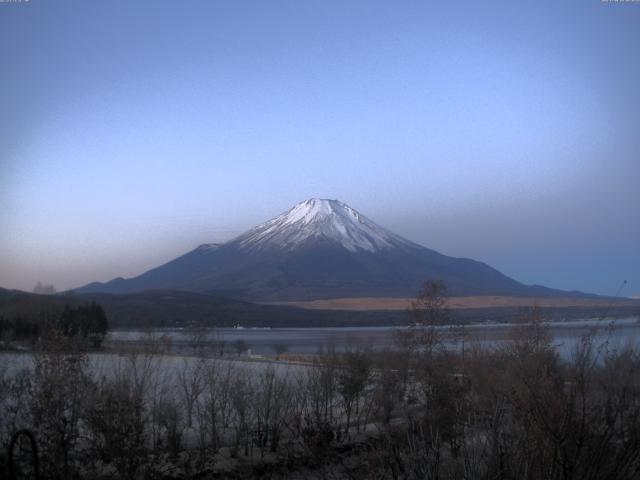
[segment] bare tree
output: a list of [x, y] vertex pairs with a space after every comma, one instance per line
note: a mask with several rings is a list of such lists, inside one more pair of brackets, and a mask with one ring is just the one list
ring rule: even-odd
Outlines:
[[254, 391], [249, 375], [244, 374], [235, 376], [230, 387], [231, 402], [234, 414], [234, 422], [235, 436], [231, 451], [233, 457], [237, 456], [241, 447], [243, 447], [245, 457], [249, 455], [252, 418], [251, 417], [252, 404]]
[[286, 373], [277, 373], [274, 367], [271, 365], [259, 374], [255, 387], [255, 398], [254, 407], [257, 439], [262, 456], [268, 446], [273, 453], [277, 450], [280, 443], [282, 433], [289, 418], [292, 406], [290, 385]]
[[145, 462], [145, 440], [147, 419], [144, 400], [127, 376], [119, 376], [111, 380], [104, 378], [91, 397], [86, 416], [86, 425], [89, 431], [89, 437], [94, 457], [114, 464], [121, 478], [134, 478], [139, 469]]
[[346, 352], [344, 356], [344, 364], [337, 376], [338, 390], [342, 399], [342, 403], [346, 417], [345, 434], [349, 434], [353, 413], [358, 417], [360, 405], [360, 400], [369, 380], [371, 373], [371, 363], [366, 352], [357, 350]]
[[166, 446], [173, 457], [176, 458], [182, 449], [182, 441], [184, 430], [186, 424], [184, 420], [183, 414], [179, 404], [170, 394], [162, 397], [155, 407], [155, 416], [163, 434], [161, 438], [163, 438], [162, 445]]
[[42, 342], [39, 349], [34, 356], [35, 365], [32, 384], [30, 412], [32, 421], [36, 431], [45, 466], [53, 476], [68, 478], [76, 473], [72, 460], [72, 453], [80, 438], [79, 425], [85, 409], [87, 393], [91, 383], [87, 368], [87, 357], [82, 351], [78, 350], [71, 340], [54, 331]]
[[334, 412], [337, 394], [337, 377], [338, 367], [337, 358], [334, 351], [324, 357], [311, 368], [307, 369], [303, 388], [307, 392], [306, 399], [307, 399], [305, 415], [309, 423], [317, 425], [333, 425], [335, 418]]
[[429, 280], [424, 285], [416, 297], [411, 303], [409, 309], [409, 326], [407, 331], [398, 331], [398, 342], [408, 352], [418, 352], [430, 358], [436, 349], [442, 349], [442, 327], [450, 323], [450, 312], [448, 304], [447, 289], [445, 283], [439, 280]]
[[[395, 410], [403, 401], [405, 392], [404, 377], [403, 365], [397, 363], [392, 365], [379, 366], [375, 377], [373, 398], [377, 412], [381, 417], [383, 427], [388, 428]], [[384, 352], [385, 359], [389, 357], [393, 358], [393, 352]]]
[[186, 332], [189, 343], [193, 350], [193, 353], [199, 356], [203, 356], [209, 343], [209, 333], [207, 329], [201, 326], [197, 325], [193, 325], [188, 328]]
[[230, 426], [232, 411], [232, 404], [231, 389], [236, 373], [232, 363], [228, 362], [209, 361], [205, 364], [203, 372], [203, 391], [196, 406], [199, 429], [201, 450], [209, 443], [214, 452], [217, 452], [221, 445], [222, 438], [225, 431]]
[[411, 302], [410, 311], [413, 322], [417, 325], [434, 326], [440, 326], [448, 324], [450, 320], [450, 312], [448, 304], [448, 297], [446, 284], [440, 280], [430, 280], [425, 283], [415, 299]]
[[195, 360], [186, 357], [182, 359], [182, 364], [177, 376], [177, 382], [181, 391], [183, 403], [185, 407], [186, 419], [186, 427], [191, 428], [193, 424], [193, 415], [195, 403], [202, 392], [204, 388], [203, 383], [204, 360], [200, 358]]

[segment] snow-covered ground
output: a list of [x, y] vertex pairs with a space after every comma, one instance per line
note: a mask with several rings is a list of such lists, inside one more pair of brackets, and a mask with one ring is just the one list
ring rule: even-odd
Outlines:
[[[141, 372], [145, 369], [151, 369], [156, 372], [163, 372], [166, 381], [174, 381], [182, 370], [193, 368], [201, 359], [191, 355], [162, 355], [99, 353], [89, 353], [88, 358], [90, 371], [95, 378], [109, 377], [123, 371], [130, 371], [130, 367], [135, 364], [137, 370]], [[244, 372], [248, 375], [264, 372], [268, 368], [274, 368], [277, 374], [284, 376], [294, 376], [302, 373], [308, 366], [293, 364], [286, 362], [260, 361], [259, 358], [243, 356], [239, 358], [226, 358], [222, 359], [210, 358], [204, 360], [209, 364], [214, 364], [223, 370], [229, 368]], [[0, 368], [7, 376], [11, 376], [23, 369], [30, 369], [34, 367], [34, 358], [32, 354], [27, 352], [20, 352], [0, 351]]]

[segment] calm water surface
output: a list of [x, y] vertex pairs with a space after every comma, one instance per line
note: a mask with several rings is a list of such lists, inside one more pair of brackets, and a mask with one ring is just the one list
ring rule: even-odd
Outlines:
[[[393, 348], [399, 327], [353, 327], [333, 328], [277, 328], [271, 329], [235, 328], [208, 329], [200, 332], [200, 341], [209, 346], [222, 341], [230, 351], [239, 340], [255, 354], [273, 354], [280, 345], [293, 353], [317, 353], [332, 347], [339, 351], [351, 348], [368, 348], [380, 350]], [[583, 336], [596, 329], [596, 343], [608, 342], [609, 346], [615, 348], [622, 348], [628, 345], [640, 346], [640, 320], [634, 317], [614, 320], [590, 320], [558, 322], [549, 323], [555, 344], [563, 356], [570, 356], [581, 340]], [[108, 337], [108, 342], [119, 343], [133, 343], [149, 341], [164, 336], [171, 339], [172, 348], [184, 352], [194, 340], [194, 332], [187, 329], [157, 329], [152, 331], [130, 330], [111, 331]], [[478, 344], [482, 346], [497, 346], [507, 341], [513, 330], [513, 325], [505, 324], [484, 324], [467, 326], [468, 339], [467, 344]], [[445, 333], [450, 331], [450, 327], [442, 327]], [[449, 342], [455, 348], [456, 342]]]

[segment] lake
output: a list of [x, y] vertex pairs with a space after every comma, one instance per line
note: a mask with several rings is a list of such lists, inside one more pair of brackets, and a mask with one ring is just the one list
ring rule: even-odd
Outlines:
[[[179, 352], [188, 352], [196, 335], [207, 346], [217, 342], [225, 342], [225, 349], [232, 350], [239, 341], [254, 354], [273, 354], [279, 347], [292, 353], [313, 354], [334, 348], [338, 351], [356, 347], [380, 350], [393, 348], [398, 327], [330, 327], [328, 328], [272, 328], [268, 329], [248, 328], [221, 328], [201, 330], [177, 329], [155, 329], [151, 331], [133, 330], [118, 330], [110, 332], [107, 339], [107, 345], [143, 343], [163, 336], [171, 340], [172, 350]], [[596, 343], [608, 342], [611, 347], [622, 348], [628, 345], [640, 346], [640, 320], [636, 317], [598, 320], [594, 319], [548, 323], [555, 343], [563, 357], [570, 356], [584, 335], [597, 328]], [[508, 340], [514, 324], [492, 324], [473, 324], [465, 327], [469, 337], [467, 344], [478, 344], [482, 346], [497, 346]], [[449, 346], [455, 348], [458, 342], [448, 342]], [[441, 327], [446, 334], [451, 327]]]

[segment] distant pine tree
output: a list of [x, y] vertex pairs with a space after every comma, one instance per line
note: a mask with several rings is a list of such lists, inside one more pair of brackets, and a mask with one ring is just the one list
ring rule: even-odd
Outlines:
[[80, 306], [73, 308], [66, 306], [59, 319], [58, 324], [59, 329], [66, 337], [74, 337], [78, 336], [90, 340], [95, 348], [99, 348], [108, 330], [108, 321], [105, 313], [102, 307], [94, 302], [87, 305]]

